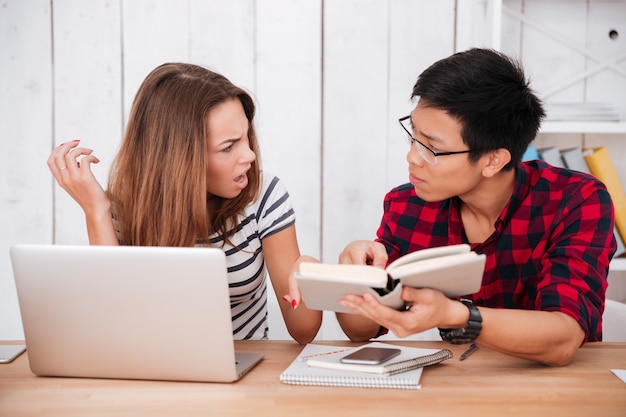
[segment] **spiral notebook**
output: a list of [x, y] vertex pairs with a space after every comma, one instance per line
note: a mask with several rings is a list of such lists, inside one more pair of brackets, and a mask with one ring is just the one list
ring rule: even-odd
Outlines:
[[[393, 345], [380, 342], [374, 342], [365, 345], [352, 348], [325, 345], [307, 344], [299, 355], [280, 376], [280, 381], [287, 384], [347, 387], [382, 388], [415, 389], [421, 389], [420, 380], [424, 367], [440, 363], [452, 357], [451, 351], [447, 349], [424, 349]], [[341, 363], [340, 358], [362, 347], [398, 347], [402, 348], [402, 353], [388, 362], [381, 365], [358, 365]]]

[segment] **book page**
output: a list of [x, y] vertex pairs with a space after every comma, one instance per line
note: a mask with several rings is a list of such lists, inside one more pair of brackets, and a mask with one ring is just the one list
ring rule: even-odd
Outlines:
[[486, 255], [479, 255], [474, 252], [454, 255], [445, 257], [428, 259], [416, 263], [401, 265], [388, 272], [392, 277], [401, 281], [402, 285], [417, 288], [432, 288], [441, 291], [448, 297], [453, 297], [471, 294], [478, 292], [482, 282]]
[[470, 252], [470, 246], [466, 244], [461, 244], [457, 245], [454, 245], [430, 248], [424, 249], [406, 254], [395, 260], [387, 266], [387, 270], [390, 270], [406, 264], [417, 262], [421, 260], [446, 256], [461, 253], [465, 253]]
[[302, 262], [297, 273], [299, 277], [309, 279], [316, 279], [333, 282], [365, 285], [370, 287], [381, 288], [385, 287], [387, 283], [387, 272], [383, 269], [367, 265], [335, 264], [326, 264], [310, 262]]

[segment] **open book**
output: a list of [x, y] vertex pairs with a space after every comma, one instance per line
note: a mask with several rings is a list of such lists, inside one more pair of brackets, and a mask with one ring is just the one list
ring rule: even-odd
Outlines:
[[468, 244], [455, 245], [425, 249], [404, 255], [388, 265], [386, 269], [365, 265], [309, 263], [303, 261], [295, 274], [304, 302], [308, 308], [312, 309], [351, 313], [353, 312], [341, 306], [338, 302], [347, 294], [362, 295], [366, 293], [372, 294], [382, 303], [395, 309], [401, 310], [407, 307], [401, 297], [402, 287], [429, 288], [440, 290], [448, 297], [452, 297], [472, 294], [480, 290], [485, 262], [485, 255], [472, 252]]

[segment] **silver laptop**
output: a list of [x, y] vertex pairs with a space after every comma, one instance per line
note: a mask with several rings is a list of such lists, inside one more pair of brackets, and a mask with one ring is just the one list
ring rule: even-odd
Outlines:
[[50, 376], [217, 382], [233, 382], [241, 377], [262, 359], [263, 354], [235, 353], [233, 337], [225, 258], [223, 250], [212, 248], [185, 248], [106, 246], [14, 245], [10, 251], [31, 371], [37, 375]]

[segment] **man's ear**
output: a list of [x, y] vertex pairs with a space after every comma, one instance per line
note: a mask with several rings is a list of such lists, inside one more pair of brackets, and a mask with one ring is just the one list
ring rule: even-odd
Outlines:
[[509, 151], [503, 148], [501, 148], [484, 155], [487, 159], [486, 163], [483, 168], [483, 175], [486, 177], [491, 177], [501, 171], [503, 167], [507, 165], [511, 160], [511, 156]]

